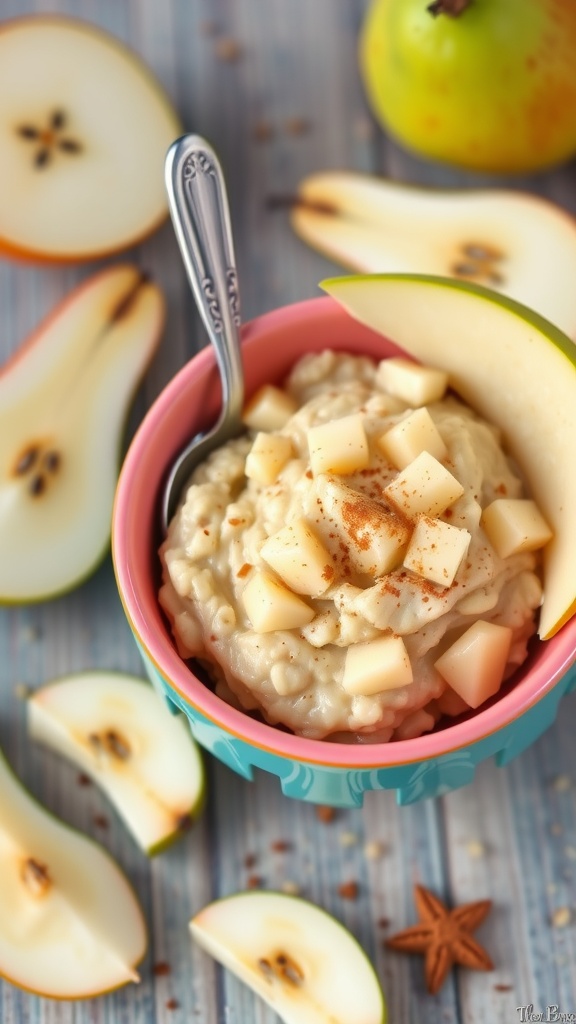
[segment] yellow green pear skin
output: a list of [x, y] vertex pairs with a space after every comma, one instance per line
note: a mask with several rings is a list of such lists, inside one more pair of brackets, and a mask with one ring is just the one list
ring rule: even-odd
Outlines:
[[484, 173], [526, 173], [557, 165], [576, 153], [576, 4], [571, 0], [471, 0], [457, 16], [429, 11], [429, 0], [372, 0], [360, 33], [359, 63], [367, 95], [377, 120], [405, 147], [424, 157]]

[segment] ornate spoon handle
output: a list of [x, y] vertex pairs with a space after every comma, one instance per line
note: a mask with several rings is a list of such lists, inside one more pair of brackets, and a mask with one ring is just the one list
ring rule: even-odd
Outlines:
[[215, 153], [204, 139], [196, 135], [185, 135], [174, 143], [168, 153], [165, 166], [166, 185], [172, 221], [186, 271], [199, 311], [216, 354], [222, 378], [224, 418], [238, 419], [243, 403], [243, 378], [239, 338], [240, 316], [239, 293], [229, 210], [223, 173]]

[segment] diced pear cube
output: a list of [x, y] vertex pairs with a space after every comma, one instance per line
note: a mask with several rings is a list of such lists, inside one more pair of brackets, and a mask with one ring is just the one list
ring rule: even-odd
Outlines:
[[382, 360], [379, 364], [377, 374], [377, 383], [386, 391], [402, 399], [413, 407], [419, 407], [438, 400], [442, 398], [448, 385], [448, 374], [442, 370], [413, 362], [401, 357], [392, 357]]
[[435, 423], [425, 407], [421, 407], [413, 411], [378, 438], [377, 444], [386, 457], [397, 469], [402, 470], [414, 460], [421, 452], [426, 451], [440, 461], [446, 457], [447, 449]]
[[343, 542], [351, 565], [356, 571], [376, 577], [382, 576], [401, 564], [411, 533], [409, 526], [398, 517], [392, 514], [380, 503], [337, 479], [321, 474], [316, 478], [315, 489], [326, 515], [333, 520], [333, 528]]
[[499, 690], [507, 663], [512, 637], [512, 629], [495, 623], [478, 620], [447, 649], [435, 663], [435, 667], [446, 681], [466, 703], [469, 707], [476, 708]]
[[263, 432], [258, 432], [251, 449], [246, 458], [245, 473], [247, 477], [265, 485], [271, 484], [276, 478], [293, 453], [292, 443], [289, 437], [279, 434], [274, 434]]
[[544, 546], [553, 536], [552, 532], [535, 502], [528, 499], [495, 499], [482, 513], [481, 524], [490, 542], [500, 557], [504, 558], [522, 551], [532, 551]]
[[369, 463], [369, 446], [361, 414], [352, 414], [335, 420], [309, 428], [307, 432], [312, 472], [316, 475], [320, 473], [334, 473], [345, 475], [367, 467]]
[[434, 457], [424, 450], [385, 488], [384, 493], [398, 508], [403, 515], [412, 518], [422, 515], [434, 516], [442, 512], [464, 493], [464, 489], [460, 482]]
[[410, 684], [413, 679], [412, 667], [403, 641], [400, 637], [387, 636], [363, 643], [357, 643], [350, 646], [346, 653], [342, 684], [347, 693], [354, 695], [371, 695], [391, 689], [395, 689]]
[[423, 708], [420, 708], [406, 716], [394, 732], [394, 740], [405, 740], [415, 738], [433, 729], [435, 724], [434, 714]]
[[254, 394], [245, 407], [242, 415], [242, 419], [246, 426], [251, 429], [270, 432], [281, 429], [295, 412], [297, 408], [297, 403], [291, 395], [274, 385], [264, 385]]
[[467, 530], [450, 525], [440, 520], [422, 515], [418, 520], [404, 558], [404, 566], [413, 572], [437, 584], [447, 587], [451, 585], [459, 567], [468, 550], [471, 539], [471, 535]]
[[304, 519], [299, 519], [284, 527], [265, 541], [260, 552], [261, 556], [292, 590], [298, 593], [316, 597], [324, 593], [334, 580], [335, 572], [330, 554]]
[[450, 717], [455, 717], [469, 710], [469, 706], [463, 698], [451, 687], [447, 685], [445, 690], [436, 700], [436, 705], [439, 711], [442, 715], [446, 715]]
[[458, 612], [463, 615], [472, 615], [477, 618], [492, 610], [498, 602], [499, 598], [499, 592], [497, 586], [492, 586], [488, 585], [474, 589], [459, 600], [455, 606]]
[[299, 628], [309, 623], [315, 617], [315, 610], [265, 570], [254, 574], [243, 590], [241, 597], [245, 610], [254, 630], [262, 633], [277, 630]]

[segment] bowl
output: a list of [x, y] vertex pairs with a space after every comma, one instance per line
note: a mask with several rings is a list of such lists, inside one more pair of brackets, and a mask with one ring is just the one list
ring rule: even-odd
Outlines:
[[[150, 680], [174, 712], [183, 712], [198, 743], [246, 779], [252, 779], [256, 768], [277, 775], [284, 795], [331, 806], [361, 806], [365, 791], [395, 790], [398, 803], [405, 804], [446, 793], [472, 781], [478, 763], [492, 757], [503, 766], [533, 743], [554, 722], [562, 696], [576, 687], [576, 617], [545, 643], [534, 639], [527, 661], [496, 697], [468, 716], [415, 739], [375, 744], [356, 745], [301, 738], [257, 720], [221, 701], [178, 655], [169, 627], [158, 602], [161, 493], [169, 466], [190, 437], [216, 420], [221, 400], [219, 378], [212, 350], [204, 349], [184, 366], [160, 394], [140, 426], [128, 450], [119, 478], [112, 524], [113, 561], [121, 600]], [[302, 354], [327, 348], [369, 355], [378, 359], [401, 352], [396, 345], [351, 319], [331, 298], [317, 298], [273, 311], [244, 325], [242, 338], [247, 396], [265, 382], [280, 382]]]

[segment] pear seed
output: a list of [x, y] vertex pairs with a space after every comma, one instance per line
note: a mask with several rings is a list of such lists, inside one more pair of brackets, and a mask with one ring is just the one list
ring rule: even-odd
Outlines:
[[109, 755], [118, 760], [125, 761], [129, 759], [131, 751], [128, 741], [114, 730], [110, 729], [102, 733], [91, 733], [88, 737], [88, 741], [96, 755], [105, 756]]
[[108, 751], [121, 760], [127, 760], [131, 753], [130, 746], [126, 739], [118, 734], [115, 730], [108, 730], [105, 734], [105, 743]]
[[39, 453], [39, 447], [35, 445], [24, 450], [24, 451], [17, 459], [14, 469], [14, 474], [18, 476], [24, 475], [34, 466], [38, 459]]
[[49, 148], [41, 148], [38, 152], [35, 157], [34, 162], [34, 166], [39, 169], [45, 167], [50, 162], [51, 156]]
[[472, 277], [477, 273], [477, 268], [475, 265], [467, 263], [457, 263], [451, 268], [451, 272], [457, 276]]
[[17, 134], [22, 138], [28, 140], [36, 140], [39, 134], [37, 130], [33, 127], [28, 125], [24, 125], [17, 128]]
[[72, 154], [76, 154], [82, 151], [82, 147], [81, 144], [74, 140], [69, 138], [63, 138], [65, 139], [58, 140], [56, 144], [59, 149], [65, 152]]
[[477, 243], [470, 243], [463, 246], [462, 250], [464, 254], [471, 259], [480, 261], [501, 259], [503, 254], [499, 250]]
[[56, 110], [52, 115], [50, 122], [51, 128], [56, 131], [60, 130], [64, 127], [66, 119], [64, 112], [61, 110]]
[[272, 966], [269, 961], [265, 958], [260, 958], [257, 962], [258, 967], [264, 975], [267, 980], [272, 980], [274, 973]]
[[50, 450], [45, 453], [42, 461], [43, 465], [47, 472], [54, 473], [60, 468], [61, 462], [61, 457], [60, 453], [54, 450]]
[[46, 865], [43, 864], [29, 856], [23, 863], [21, 869], [21, 877], [28, 890], [33, 897], [38, 898], [45, 896], [52, 884], [52, 882]]
[[31, 479], [29, 486], [29, 492], [33, 497], [37, 497], [43, 494], [46, 488], [46, 480], [42, 473], [38, 473]]
[[281, 978], [294, 986], [298, 986], [302, 983], [304, 976], [300, 966], [290, 957], [284, 953], [279, 953], [276, 957], [276, 964], [280, 971]]
[[264, 957], [259, 959], [257, 962], [258, 967], [266, 979], [270, 982], [275, 979], [285, 982], [294, 987], [300, 986], [304, 979], [304, 974], [297, 962], [290, 957], [287, 953], [280, 951], [273, 957], [272, 961]]

